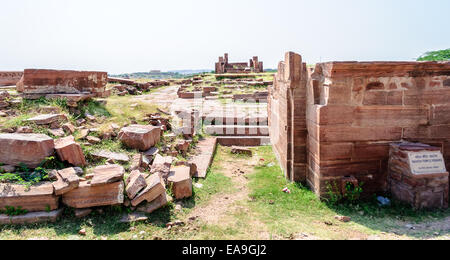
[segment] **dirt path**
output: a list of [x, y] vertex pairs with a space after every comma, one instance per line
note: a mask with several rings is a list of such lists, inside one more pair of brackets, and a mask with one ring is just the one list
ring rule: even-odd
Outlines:
[[223, 172], [225, 176], [230, 177], [237, 192], [229, 194], [217, 194], [210, 202], [203, 206], [196, 208], [190, 215], [190, 217], [196, 216], [202, 221], [208, 224], [215, 224], [222, 223], [223, 217], [238, 210], [242, 210], [242, 207], [237, 205], [237, 202], [248, 200], [249, 198], [248, 180], [246, 175], [252, 173], [254, 167], [259, 160], [257, 156], [253, 156], [251, 160], [245, 159], [239, 159], [229, 162], [223, 164]]

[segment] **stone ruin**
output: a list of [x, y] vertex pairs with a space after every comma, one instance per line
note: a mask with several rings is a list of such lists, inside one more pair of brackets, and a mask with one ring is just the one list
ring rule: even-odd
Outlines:
[[228, 56], [227, 52], [223, 57], [219, 57], [219, 61], [215, 65], [215, 73], [217, 74], [234, 73], [260, 73], [264, 72], [263, 63], [264, 62], [260, 62], [257, 56], [254, 56], [249, 62], [229, 63]]
[[23, 72], [19, 71], [0, 71], [0, 86], [15, 86], [17, 82], [19, 82], [22, 76], [23, 76]]
[[105, 97], [110, 94], [106, 91], [107, 77], [107, 72], [80, 71], [58, 70], [25, 69], [22, 77], [16, 86], [17, 91], [26, 99], [37, 99], [41, 97], [45, 97], [50, 99], [55, 98], [65, 98], [68, 100], [69, 106], [76, 106], [76, 102], [96, 97]]
[[[314, 70], [307, 67], [299, 54], [288, 52], [284, 62], [280, 62], [274, 85], [269, 88], [269, 125], [272, 144], [287, 179], [298, 182], [306, 182], [318, 196], [327, 196], [329, 184], [333, 183], [340, 187], [349, 182], [355, 184], [362, 183], [365, 196], [383, 192], [399, 193], [403, 195], [395, 196], [418, 207], [448, 207], [448, 173], [434, 172], [438, 179], [414, 182], [407, 178], [400, 185], [396, 182], [395, 187], [406, 187], [400, 192], [392, 189], [391, 167], [389, 162], [391, 145], [406, 142], [428, 144], [441, 153], [447, 170], [450, 166], [450, 62], [330, 62], [317, 64]], [[420, 183], [424, 189], [419, 191], [415, 190]], [[427, 203], [430, 199], [441, 203]], [[408, 192], [415, 195], [404, 195]]]

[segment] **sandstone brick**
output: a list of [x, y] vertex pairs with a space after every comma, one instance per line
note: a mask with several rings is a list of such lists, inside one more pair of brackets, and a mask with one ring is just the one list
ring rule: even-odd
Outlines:
[[68, 206], [77, 209], [83, 209], [87, 208], [104, 206], [119, 205], [124, 202], [124, 186], [123, 181], [97, 186], [93, 186], [87, 182], [81, 182], [78, 188], [71, 191], [63, 195], [62, 198], [63, 203]]
[[0, 215], [0, 225], [24, 225], [28, 224], [47, 223], [51, 223], [55, 222], [62, 216], [63, 210], [64, 209], [61, 209], [52, 211], [48, 212], [46, 211], [40, 212], [33, 212], [18, 216], [14, 216]]
[[124, 144], [130, 148], [135, 149], [142, 151], [146, 151], [156, 144], [160, 141], [161, 133], [161, 127], [148, 126], [136, 125], [131, 125], [131, 126], [123, 128], [119, 134], [119, 138]]
[[126, 190], [128, 197], [131, 200], [135, 198], [138, 194], [141, 191], [147, 187], [147, 183], [145, 177], [145, 175], [140, 172], [135, 170], [130, 175], [127, 181], [127, 185]]
[[63, 115], [61, 114], [43, 114], [45, 115], [40, 115], [29, 119], [26, 121], [40, 125], [49, 125], [55, 122], [61, 122], [67, 118]]
[[144, 213], [150, 214], [163, 207], [167, 205], [172, 199], [170, 196], [165, 193], [159, 196], [154, 200], [151, 202], [146, 203], [140, 206], [139, 206], [137, 210], [141, 212], [146, 212]]
[[9, 165], [18, 166], [22, 163], [33, 169], [38, 166], [48, 157], [54, 154], [54, 143], [53, 139], [45, 135], [39, 134], [0, 134], [0, 151], [0, 163]]
[[188, 198], [192, 196], [192, 179], [190, 173], [190, 167], [183, 166], [173, 167], [168, 179], [168, 182], [176, 199], [180, 200], [178, 199]]
[[152, 175], [146, 179], [147, 185], [147, 187], [142, 191], [132, 200], [131, 204], [135, 207], [145, 201], [150, 202], [151, 202], [156, 199], [161, 195], [165, 193], [166, 191], [163, 179], [157, 174]]
[[54, 195], [54, 189], [52, 183], [41, 183], [43, 184], [34, 185], [29, 188], [23, 185], [9, 184], [0, 184], [0, 208], [4, 210], [6, 206], [17, 208], [21, 207], [21, 208], [30, 212], [35, 212], [51, 210], [57, 210], [59, 202], [59, 198]]
[[71, 164], [75, 166], [86, 166], [87, 164], [82, 150], [80, 145], [76, 143], [73, 136], [69, 136], [65, 138], [57, 139], [55, 142], [55, 149], [58, 156], [61, 161], [66, 161]]
[[123, 181], [123, 179], [125, 171], [123, 167], [122, 166], [113, 164], [114, 165], [109, 165], [99, 166], [93, 169], [93, 177], [90, 183], [92, 187], [105, 185], [106, 184]]

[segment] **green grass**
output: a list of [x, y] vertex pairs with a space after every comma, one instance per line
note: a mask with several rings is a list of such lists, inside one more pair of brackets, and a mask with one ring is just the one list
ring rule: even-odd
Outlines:
[[[450, 216], [450, 211], [415, 211], [410, 207], [395, 202], [389, 207], [380, 207], [372, 200], [353, 204], [330, 205], [318, 199], [314, 193], [300, 184], [290, 183], [285, 180], [270, 147], [263, 147], [256, 150], [265, 158], [265, 165], [255, 167], [255, 173], [251, 175], [249, 185], [254, 202], [250, 203], [250, 207], [258, 214], [260, 219], [267, 225], [272, 233], [286, 237], [294, 232], [308, 232], [325, 239], [351, 239], [346, 235], [347, 231], [358, 236], [383, 232], [390, 232], [398, 227], [398, 222], [419, 223], [425, 221], [434, 221]], [[337, 215], [351, 216], [353, 222], [344, 224], [338, 222], [333, 218]], [[340, 232], [328, 231], [324, 227], [323, 222], [330, 222], [336, 225], [335, 229]], [[291, 194], [280, 192], [285, 186], [291, 190]], [[420, 234], [410, 236], [420, 236]]]

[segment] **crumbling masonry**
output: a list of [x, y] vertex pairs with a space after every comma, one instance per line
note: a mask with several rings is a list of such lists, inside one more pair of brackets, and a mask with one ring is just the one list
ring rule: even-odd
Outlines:
[[387, 191], [389, 150], [392, 143], [407, 141], [425, 143], [441, 149], [448, 170], [450, 166], [450, 62], [333, 62], [317, 64], [314, 70], [307, 68], [300, 55], [291, 52], [286, 54], [285, 62], [281, 62], [273, 85], [269, 89], [269, 125], [272, 144], [287, 178], [292, 181], [305, 182], [320, 196], [326, 195], [328, 183], [335, 182], [340, 183], [344, 180], [355, 180], [364, 184], [364, 193], [369, 194]]

